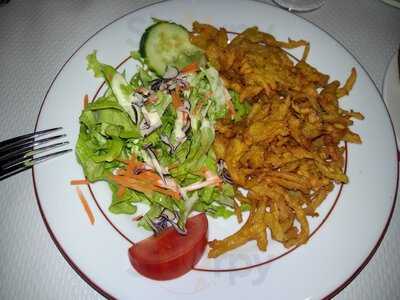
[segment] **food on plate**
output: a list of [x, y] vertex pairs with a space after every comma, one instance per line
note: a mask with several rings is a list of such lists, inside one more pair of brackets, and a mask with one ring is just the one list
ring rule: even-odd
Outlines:
[[[282, 42], [252, 26], [239, 34], [194, 21], [192, 31], [172, 22], [154, 20], [154, 24], [147, 29], [142, 37], [139, 50], [131, 53], [131, 57], [139, 63], [137, 71], [131, 76], [99, 61], [96, 50], [87, 57], [88, 68], [96, 77], [104, 79], [107, 88], [101, 97], [86, 105], [80, 116], [80, 132], [76, 147], [77, 156], [88, 182], [107, 181], [112, 192], [112, 200], [109, 209], [112, 213], [138, 215], [138, 202], [149, 207], [137, 224], [155, 235], [130, 247], [129, 254], [132, 265], [142, 274], [153, 279], [170, 279], [181, 275], [191, 269], [204, 251], [208, 225], [206, 216], [228, 218], [235, 215], [239, 223], [244, 221], [243, 212], [249, 211], [249, 216], [240, 230], [222, 240], [211, 240], [208, 257], [216, 257], [254, 239], [260, 250], [266, 251], [268, 244], [267, 231], [271, 232], [272, 238], [287, 247], [301, 245], [308, 240], [310, 231], [307, 218], [318, 216], [317, 209], [337, 183], [348, 183], [348, 178], [343, 172], [345, 148], [343, 142], [361, 143], [360, 137], [349, 129], [355, 119], [363, 119], [361, 113], [341, 109], [339, 99], [350, 92], [356, 80], [355, 68], [344, 85], [317, 70], [306, 62], [310, 49], [309, 43], [303, 40]], [[285, 50], [304, 46], [304, 52], [301, 60], [296, 60]], [[190, 218], [193, 211], [201, 213]]]
[[[149, 209], [139, 221], [139, 226], [157, 233], [163, 230], [162, 214], [166, 209], [171, 217], [168, 224], [173, 225], [180, 233], [185, 233], [185, 222], [191, 211], [205, 212], [215, 217], [228, 217], [234, 214], [234, 186], [220, 175], [212, 145], [215, 137], [214, 123], [225, 116], [230, 106], [230, 96], [214, 67], [205, 64], [205, 58], [201, 50], [190, 43], [188, 32], [182, 26], [169, 22], [157, 21], [154, 25], [148, 28], [142, 38], [140, 52], [133, 52], [132, 57], [139, 62], [139, 68], [133, 76], [128, 79], [125, 73], [119, 73], [114, 67], [99, 62], [96, 51], [87, 57], [88, 68], [97, 77], [104, 79], [108, 87], [104, 94], [86, 107], [80, 115], [81, 128], [76, 148], [77, 157], [83, 168], [85, 175], [90, 182], [104, 180], [108, 182], [113, 193], [110, 211], [117, 214], [136, 214], [138, 202], [148, 204]], [[238, 209], [245, 210], [250, 207], [245, 204]], [[177, 40], [172, 44], [170, 35]], [[160, 57], [153, 54], [160, 51]]]
[[[212, 146], [215, 138], [215, 122], [235, 112], [230, 96], [215, 68], [207, 64], [202, 50], [190, 43], [189, 34], [181, 25], [157, 20], [143, 35], [139, 50], [131, 55], [139, 64], [138, 71], [129, 78], [125, 72], [120, 73], [114, 67], [99, 62], [96, 50], [87, 57], [88, 68], [96, 77], [104, 79], [107, 88], [104, 94], [91, 103], [86, 102], [80, 117], [80, 131], [76, 147], [77, 156], [88, 182], [107, 181], [112, 192], [112, 200], [108, 210], [116, 214], [133, 214], [141, 227], [154, 232], [157, 243], [143, 243], [159, 246], [163, 235], [170, 236], [172, 229], [182, 236], [181, 243], [185, 251], [189, 249], [190, 253], [184, 255], [182, 266], [166, 273], [158, 266], [159, 275], [151, 274], [151, 266], [143, 265], [139, 244], [130, 249], [134, 268], [152, 278], [166, 278], [180, 275], [195, 263], [193, 259], [189, 265], [187, 259], [200, 256], [206, 247], [188, 247], [200, 230], [190, 231], [188, 219], [192, 212], [206, 212], [209, 216], [226, 218], [250, 208], [248, 204], [241, 205], [235, 202], [235, 189], [228, 177], [218, 165]], [[144, 213], [138, 211], [139, 203], [149, 206]], [[183, 260], [180, 256], [173, 259]]]
[[208, 221], [204, 213], [188, 218], [186, 225], [187, 234], [183, 235], [179, 233], [171, 227], [166, 229], [158, 235], [152, 236], [133, 245], [129, 250], [129, 259], [134, 268], [141, 274], [147, 277], [158, 280], [169, 280], [180, 276], [191, 270], [201, 257], [207, 245]]
[[181, 69], [193, 63], [200, 65], [205, 63], [204, 56], [201, 50], [192, 44], [189, 39], [189, 31], [184, 27], [175, 23], [159, 21], [146, 29], [141, 39], [140, 46], [140, 55], [147, 60], [148, 67], [160, 76], [163, 76], [168, 66], [172, 66]]
[[[348, 128], [353, 124], [352, 119], [364, 119], [360, 113], [345, 110], [340, 107], [340, 98], [348, 94], [354, 85], [357, 71], [353, 68], [349, 77], [343, 86], [336, 80], [330, 81], [329, 76], [320, 72], [307, 63], [306, 59], [310, 49], [308, 42], [302, 40], [285, 42], [277, 41], [272, 35], [259, 31], [257, 27], [248, 28], [229, 41], [227, 32], [224, 28], [218, 29], [210, 25], [195, 22], [190, 36], [192, 43], [204, 50], [207, 59], [218, 71], [227, 88], [235, 92], [233, 101], [250, 105], [248, 114], [239, 121], [232, 121], [229, 117], [219, 120], [216, 124], [216, 138], [213, 146], [217, 159], [224, 162], [235, 186], [248, 190], [247, 197], [236, 193], [242, 203], [246, 202], [251, 205], [250, 217], [239, 231], [224, 239], [211, 241], [209, 257], [215, 257], [240, 246], [251, 240], [255, 240], [259, 249], [265, 251], [267, 247], [266, 228], [270, 230], [273, 239], [280, 242], [287, 248], [303, 244], [308, 240], [310, 230], [307, 218], [318, 216], [316, 210], [334, 187], [334, 183], [348, 183], [348, 177], [343, 173], [345, 145], [341, 142], [361, 143], [361, 138]], [[285, 50], [302, 46], [306, 47], [302, 59], [297, 61], [292, 59]]]

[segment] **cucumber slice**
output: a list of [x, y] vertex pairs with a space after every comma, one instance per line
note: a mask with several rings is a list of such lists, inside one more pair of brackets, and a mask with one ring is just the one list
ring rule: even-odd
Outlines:
[[141, 39], [140, 46], [140, 54], [145, 58], [148, 65], [154, 72], [161, 76], [164, 74], [168, 65], [173, 66], [178, 68], [182, 68], [190, 63], [194, 61], [201, 62], [204, 58], [201, 50], [189, 42], [189, 32], [183, 26], [173, 23], [164, 21], [160, 21], [147, 28]]

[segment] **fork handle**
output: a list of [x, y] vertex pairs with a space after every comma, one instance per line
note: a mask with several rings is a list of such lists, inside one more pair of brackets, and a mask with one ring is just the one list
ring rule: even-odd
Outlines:
[[4, 171], [0, 170], [0, 181], [24, 171], [32, 167], [30, 166], [28, 166], [24, 165], [24, 166], [16, 168], [11, 171], [7, 172], [2, 172]]

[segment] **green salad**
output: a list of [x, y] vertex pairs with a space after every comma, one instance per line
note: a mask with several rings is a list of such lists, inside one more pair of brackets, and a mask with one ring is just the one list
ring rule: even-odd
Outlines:
[[[148, 209], [138, 223], [141, 227], [158, 232], [171, 225], [184, 235], [186, 219], [192, 211], [206, 212], [209, 216], [227, 218], [234, 214], [235, 200], [235, 190], [223, 161], [217, 161], [212, 147], [215, 136], [214, 126], [219, 119], [229, 118], [236, 122], [248, 113], [249, 107], [238, 100], [238, 95], [225, 89], [217, 70], [208, 64], [201, 50], [190, 43], [188, 31], [182, 26], [169, 22], [158, 20], [143, 34], [139, 50], [131, 53], [131, 58], [137, 61], [139, 66], [131, 78], [124, 72], [120, 73], [113, 67], [98, 61], [95, 51], [87, 56], [87, 69], [93, 72], [94, 76], [104, 79], [108, 87], [105, 93], [87, 106], [80, 115], [80, 130], [75, 152], [89, 182], [107, 181], [113, 194], [109, 208], [113, 214], [137, 214], [137, 203], [144, 203], [148, 205]], [[245, 210], [249, 208], [242, 204], [238, 209]]]

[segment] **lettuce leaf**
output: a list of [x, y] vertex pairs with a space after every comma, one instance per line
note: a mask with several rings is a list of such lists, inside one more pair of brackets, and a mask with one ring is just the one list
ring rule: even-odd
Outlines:
[[117, 70], [111, 66], [104, 64], [99, 62], [97, 58], [97, 53], [98, 52], [95, 51], [87, 56], [87, 69], [93, 71], [95, 77], [100, 77], [104, 78], [112, 92], [115, 97], [120, 105], [128, 114], [132, 120], [136, 120], [136, 113], [132, 107], [132, 103], [134, 100], [132, 93], [134, 88], [128, 83], [123, 75], [117, 72]]
[[152, 230], [152, 228], [150, 224], [150, 220], [153, 220], [158, 217], [161, 213], [163, 209], [164, 208], [160, 205], [156, 203], [153, 203], [150, 207], [150, 208], [145, 214], [142, 219], [138, 222], [138, 226], [140, 226], [147, 230]]
[[82, 124], [81, 127], [77, 143], [75, 148], [78, 161], [81, 165], [83, 169], [85, 175], [91, 183], [92, 182], [103, 179], [105, 174], [105, 168], [104, 163], [99, 163], [94, 161], [92, 157], [94, 152], [92, 148], [89, 143], [91, 140], [91, 136], [87, 132], [87, 128]]
[[97, 52], [96, 50], [87, 56], [87, 70], [92, 71], [93, 71], [94, 75], [97, 79], [102, 77], [108, 81], [110, 81], [116, 72], [116, 71], [113, 67], [100, 63], [97, 58]]
[[[197, 175], [202, 174], [202, 168], [207, 161], [208, 157], [208, 153], [214, 140], [215, 136], [214, 128], [211, 126], [210, 122], [204, 119], [201, 127], [199, 131], [193, 133], [190, 139], [191, 142], [189, 151], [183, 163], [178, 166], [178, 167], [171, 171], [172, 177], [177, 177], [180, 182], [182, 182], [188, 174], [195, 174]], [[212, 166], [215, 164], [211, 162]]]
[[140, 193], [134, 191], [127, 188], [125, 192], [121, 197], [117, 197], [118, 186], [110, 182], [109, 181], [109, 185], [111, 190], [113, 194], [112, 197], [112, 201], [109, 207], [109, 211], [115, 214], [132, 214], [136, 213], [137, 209], [136, 205], [132, 203], [139, 202], [140, 202], [144, 200]]
[[[146, 161], [143, 151], [143, 145], [151, 145], [161, 165], [168, 168], [171, 175], [179, 185], [186, 186], [204, 179], [204, 167], [216, 175], [217, 171], [216, 158], [212, 148], [215, 137], [214, 122], [227, 114], [227, 99], [231, 97], [236, 113], [234, 121], [239, 121], [249, 113], [249, 104], [240, 102], [238, 94], [233, 92], [229, 95], [216, 69], [210, 66], [202, 67], [200, 73], [187, 75], [191, 88], [183, 91], [185, 99], [190, 102], [191, 129], [186, 133], [186, 140], [179, 145], [175, 152], [171, 153], [168, 145], [161, 140], [161, 134], [173, 142], [173, 132], [177, 116], [176, 109], [171, 105], [172, 99], [171, 95], [164, 91], [157, 91], [157, 103], [145, 103], [146, 111], [157, 113], [161, 121], [162, 125], [144, 138], [137, 125], [131, 103], [136, 99], [133, 92], [138, 87], [148, 88], [157, 76], [147, 67], [145, 62], [138, 52], [132, 52], [132, 57], [139, 61], [140, 65], [137, 71], [128, 82], [124, 73], [120, 73], [113, 67], [102, 63], [97, 59], [96, 50], [87, 56], [87, 68], [94, 73], [95, 77], [104, 78], [108, 86], [106, 93], [82, 111], [80, 118], [80, 132], [76, 146], [76, 154], [89, 181], [107, 180], [113, 169], [124, 166], [119, 161], [130, 157], [132, 153], [136, 154], [139, 160]], [[228, 217], [233, 214], [234, 192], [232, 185], [224, 184], [220, 187], [210, 186], [184, 195], [184, 201], [176, 201], [170, 197], [157, 192], [146, 194], [129, 189], [121, 196], [117, 197], [118, 185], [108, 182], [113, 193], [109, 211], [116, 214], [133, 214], [137, 212], [136, 202], [148, 203], [149, 208], [139, 225], [149, 230], [151, 229], [150, 221], [158, 217], [164, 208], [179, 213], [178, 225], [183, 229], [188, 215], [193, 210], [206, 212], [214, 217]]]
[[230, 96], [224, 85], [222, 80], [219, 76], [218, 72], [215, 68], [211, 67], [202, 70], [205, 74], [207, 79], [209, 82], [212, 93], [212, 97], [213, 99], [212, 104], [209, 109], [207, 115], [210, 120], [216, 120], [222, 118], [226, 115], [227, 111], [227, 98]]
[[80, 131], [76, 147], [76, 154], [86, 176], [91, 182], [104, 179], [106, 174], [111, 172], [107, 163], [111, 163], [117, 158], [121, 156], [125, 147], [126, 139], [133, 138], [137, 138], [141, 136], [139, 131], [128, 115], [118, 103], [113, 96], [99, 98], [95, 103], [90, 103], [87, 108], [83, 110], [79, 119], [81, 124]]

